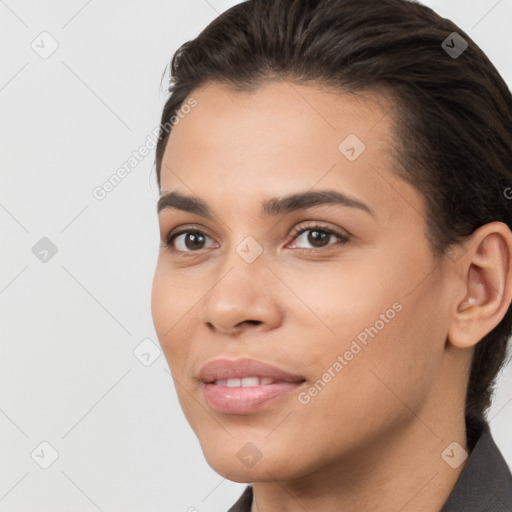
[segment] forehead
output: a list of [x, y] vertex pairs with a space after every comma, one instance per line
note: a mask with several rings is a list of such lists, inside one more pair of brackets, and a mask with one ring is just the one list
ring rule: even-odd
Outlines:
[[[309, 86], [286, 81], [273, 81], [250, 91], [239, 91], [222, 84], [210, 83], [194, 91], [189, 98], [193, 97], [198, 105], [180, 117], [179, 122], [170, 133], [169, 146], [193, 134], [206, 147], [209, 140], [212, 147], [222, 143], [227, 146], [242, 142], [244, 151], [263, 147], [270, 148], [280, 143], [288, 146], [300, 145], [305, 151], [321, 139], [325, 142], [320, 149], [325, 150], [328, 143], [335, 143], [351, 132], [370, 144], [378, 139], [382, 142], [392, 139], [394, 103], [381, 94], [374, 92], [347, 92], [319, 86]], [[222, 129], [214, 132], [210, 131], [213, 127]]]
[[419, 193], [396, 175], [397, 166], [392, 153], [396, 145], [394, 130], [394, 103], [384, 95], [370, 92], [356, 94], [315, 86], [308, 86], [278, 80], [248, 92], [236, 91], [224, 85], [211, 83], [191, 93], [196, 103], [171, 131], [163, 158], [161, 175], [162, 191], [177, 190], [189, 195], [193, 194], [220, 204], [233, 194], [242, 203], [277, 192], [283, 195], [313, 188], [337, 188], [348, 194], [373, 204], [374, 210], [384, 218], [392, 217], [401, 209], [422, 208], [423, 199]]

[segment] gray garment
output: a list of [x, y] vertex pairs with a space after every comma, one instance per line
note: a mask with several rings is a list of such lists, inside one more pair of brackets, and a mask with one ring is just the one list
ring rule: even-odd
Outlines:
[[[512, 512], [512, 476], [507, 464], [493, 439], [487, 421], [471, 418], [466, 418], [466, 430], [468, 447], [471, 452], [465, 466], [460, 475], [452, 491], [440, 512]], [[250, 512], [252, 501], [252, 486], [248, 485], [236, 503], [227, 512]]]
[[460, 511], [477, 512], [512, 512], [512, 476], [507, 464], [493, 439], [487, 422], [480, 420], [470, 420], [466, 419], [468, 438], [478, 437], [462, 472], [445, 504], [440, 512], [456, 512]]

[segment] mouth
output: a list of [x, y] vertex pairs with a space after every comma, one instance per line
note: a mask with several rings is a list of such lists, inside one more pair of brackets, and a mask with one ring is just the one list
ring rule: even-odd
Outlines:
[[251, 377], [235, 378], [223, 379], [219, 379], [212, 382], [212, 383], [220, 386], [231, 387], [250, 387], [273, 384], [278, 381], [269, 377], [263, 377], [253, 376]]
[[224, 359], [217, 359], [203, 366], [199, 375], [199, 380], [202, 381], [203, 389], [206, 400], [211, 408], [218, 412], [229, 414], [248, 414], [256, 411], [279, 398], [290, 397], [291, 394], [305, 383], [306, 379], [302, 376], [294, 374], [272, 365], [251, 359], [232, 360]]

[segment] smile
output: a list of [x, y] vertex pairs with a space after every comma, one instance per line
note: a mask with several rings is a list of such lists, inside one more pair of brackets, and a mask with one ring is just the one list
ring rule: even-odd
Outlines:
[[249, 387], [272, 384], [277, 381], [273, 379], [268, 377], [261, 377], [256, 376], [252, 377], [236, 378], [224, 379], [220, 379], [213, 382], [218, 386], [235, 387]]

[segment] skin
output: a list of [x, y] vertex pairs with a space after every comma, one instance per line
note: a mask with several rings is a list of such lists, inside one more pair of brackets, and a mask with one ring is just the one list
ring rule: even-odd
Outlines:
[[[203, 199], [215, 214], [215, 219], [167, 208], [158, 214], [162, 242], [174, 228], [186, 225], [207, 235], [202, 249], [189, 249], [183, 237], [160, 251], [153, 283], [151, 315], [174, 380], [182, 410], [199, 440], [207, 462], [216, 472], [232, 481], [254, 483], [253, 511], [423, 511], [440, 511], [466, 463], [453, 470], [440, 455], [454, 440], [466, 449], [464, 414], [465, 392], [474, 345], [503, 319], [511, 299], [511, 266], [512, 234], [504, 223], [494, 222], [477, 229], [451, 257], [437, 261], [425, 237], [425, 202], [420, 192], [396, 176], [391, 151], [394, 143], [392, 103], [378, 93], [349, 94], [276, 80], [250, 92], [237, 92], [213, 82], [193, 92], [198, 105], [172, 129], [162, 162], [161, 193], [173, 190]], [[218, 357], [251, 357], [305, 376], [306, 382], [298, 391], [279, 398], [250, 414], [223, 414], [210, 409], [196, 375], [206, 362]], [[270, 218], [259, 213], [261, 200], [303, 191], [333, 189], [361, 200], [373, 210], [374, 217], [362, 210], [335, 205], [324, 205]], [[348, 350], [356, 336], [377, 321], [396, 302], [403, 307], [322, 390], [305, 405], [298, 400], [298, 392], [307, 390]], [[293, 227], [314, 227], [318, 223], [351, 234], [345, 245], [332, 235], [325, 246], [315, 246], [309, 231], [293, 239]], [[355, 161], [349, 161], [338, 149], [339, 144], [352, 132], [367, 146]], [[263, 253], [249, 265], [235, 249], [249, 235], [262, 247]], [[250, 468], [241, 462], [236, 453], [249, 441], [261, 452], [261, 459]]]

